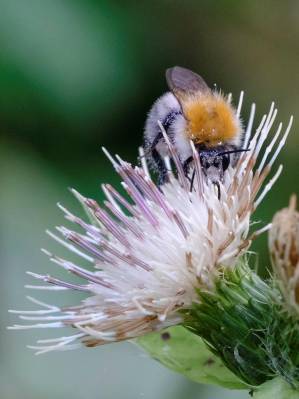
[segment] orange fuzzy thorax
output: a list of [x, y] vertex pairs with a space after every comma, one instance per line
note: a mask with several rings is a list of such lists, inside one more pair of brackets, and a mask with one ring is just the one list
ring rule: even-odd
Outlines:
[[204, 143], [211, 146], [232, 140], [236, 137], [240, 129], [240, 125], [234, 109], [227, 100], [220, 95], [210, 93], [212, 94], [201, 94], [200, 96], [191, 98], [184, 102], [183, 106], [184, 114], [188, 122], [187, 128], [187, 132], [191, 139], [197, 144]]

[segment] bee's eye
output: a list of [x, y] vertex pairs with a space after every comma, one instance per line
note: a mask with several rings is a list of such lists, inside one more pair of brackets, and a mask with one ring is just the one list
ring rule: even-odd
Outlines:
[[228, 167], [230, 163], [230, 158], [229, 154], [224, 154], [222, 157], [222, 166], [224, 172]]
[[215, 159], [213, 163], [214, 167], [219, 168], [220, 164], [220, 160], [216, 159]]

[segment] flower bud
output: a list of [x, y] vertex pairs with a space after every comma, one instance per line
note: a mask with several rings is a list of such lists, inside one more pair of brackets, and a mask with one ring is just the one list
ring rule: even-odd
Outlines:
[[273, 268], [279, 282], [280, 288], [289, 308], [299, 312], [299, 213], [296, 209], [296, 204], [297, 200], [295, 195], [293, 195], [290, 200], [289, 207], [281, 210], [275, 214], [269, 234], [269, 247]]

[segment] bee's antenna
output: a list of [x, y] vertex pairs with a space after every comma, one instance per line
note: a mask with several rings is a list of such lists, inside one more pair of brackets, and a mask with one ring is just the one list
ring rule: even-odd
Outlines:
[[247, 152], [250, 150], [249, 148], [247, 149], [239, 149], [227, 151], [218, 153], [217, 155], [221, 156], [234, 153]]
[[190, 186], [190, 192], [192, 192], [194, 184], [195, 174], [195, 168], [194, 168], [191, 179]]

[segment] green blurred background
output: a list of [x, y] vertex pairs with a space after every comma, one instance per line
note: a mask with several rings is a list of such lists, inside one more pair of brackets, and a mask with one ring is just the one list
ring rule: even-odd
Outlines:
[[[256, 219], [266, 224], [276, 210], [286, 205], [290, 194], [298, 190], [298, 148], [299, 62], [299, 1], [239, 1], [235, 0], [195, 1], [170, 1], [26, 0], [0, 0], [0, 175], [1, 179], [0, 200], [1, 317], [0, 356], [0, 399], [124, 398], [165, 399], [246, 398], [245, 392], [231, 392], [212, 387], [196, 385], [164, 368], [129, 343], [109, 345], [101, 348], [36, 356], [24, 346], [34, 342], [35, 337], [49, 335], [48, 331], [8, 332], [4, 327], [15, 322], [15, 318], [7, 313], [8, 308], [25, 309], [32, 306], [25, 300], [26, 290], [23, 286], [32, 282], [26, 271], [60, 274], [39, 251], [42, 246], [63, 255], [62, 250], [45, 235], [44, 229], [63, 223], [62, 215], [54, 204], [58, 201], [77, 212], [78, 206], [66, 188], [74, 187], [84, 194], [101, 200], [100, 182], [118, 183], [116, 177], [100, 149], [102, 145], [135, 163], [138, 145], [142, 142], [143, 126], [146, 114], [154, 99], [166, 90], [164, 72], [166, 68], [175, 65], [185, 66], [200, 73], [210, 85], [215, 84], [225, 92], [231, 91], [236, 99], [241, 89], [246, 91], [243, 117], [246, 122], [251, 101], [256, 101], [258, 118], [267, 110], [272, 100], [276, 100], [279, 108], [278, 120], [287, 123], [290, 114], [295, 114], [295, 126], [280, 159], [285, 168], [282, 176], [256, 214]], [[34, 292], [40, 299], [59, 304], [73, 303], [79, 299], [77, 295]], [[265, 236], [254, 246], [259, 252], [260, 263], [265, 270], [269, 266]]]

